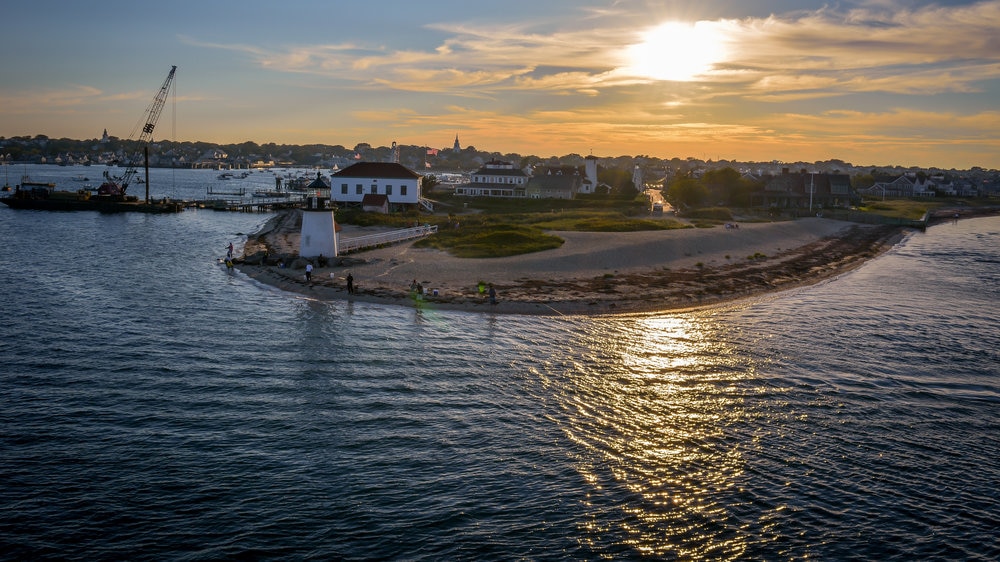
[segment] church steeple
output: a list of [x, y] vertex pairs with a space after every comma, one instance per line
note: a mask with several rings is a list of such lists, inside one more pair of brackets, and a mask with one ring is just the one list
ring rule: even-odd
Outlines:
[[456, 133], [455, 142], [454, 140], [453, 150], [457, 152], [461, 150], [459, 139], [458, 135]]

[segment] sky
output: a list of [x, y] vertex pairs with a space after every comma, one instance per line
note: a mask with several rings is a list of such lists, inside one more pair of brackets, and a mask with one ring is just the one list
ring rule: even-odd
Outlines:
[[451, 147], [457, 134], [462, 145], [504, 154], [687, 157], [709, 160], [808, 162], [838, 159], [858, 165], [893, 165], [966, 169], [971, 167], [1000, 168], [1000, 1], [626, 0], [384, 1], [288, 0], [283, 2], [184, 0], [154, 3], [114, 0], [5, 3], [0, 38], [0, 137], [99, 138], [105, 128], [113, 137], [130, 138], [173, 64], [179, 69], [153, 138], [217, 143], [302, 144]]

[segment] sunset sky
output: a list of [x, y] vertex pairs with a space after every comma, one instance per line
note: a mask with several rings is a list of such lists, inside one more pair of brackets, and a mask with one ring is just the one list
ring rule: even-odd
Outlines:
[[43, 135], [81, 139], [98, 138], [104, 130], [127, 139], [173, 64], [178, 66], [175, 87], [155, 133], [158, 139], [223, 143], [356, 144], [450, 147], [457, 133], [463, 145], [481, 150], [550, 156], [574, 153], [611, 156], [643, 154], [663, 158], [805, 161], [840, 159], [856, 164], [960, 168], [1000, 168], [1000, 2], [889, 0], [853, 1], [787, 1], [509, 0], [483, 3], [465, 0], [226, 2], [177, 0], [162, 2], [21, 2], [4, 4], [0, 93], [0, 136]]

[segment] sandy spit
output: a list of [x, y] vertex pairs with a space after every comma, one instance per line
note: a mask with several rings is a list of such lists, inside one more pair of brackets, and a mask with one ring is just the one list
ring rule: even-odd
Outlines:
[[[319, 299], [340, 299], [424, 308], [541, 315], [613, 314], [675, 310], [718, 304], [769, 292], [794, 288], [834, 277], [883, 252], [904, 237], [907, 231], [896, 227], [870, 226], [819, 218], [809, 218], [792, 221], [740, 224], [738, 228], [687, 229], [620, 233], [553, 232], [566, 241], [560, 248], [526, 255], [488, 259], [455, 258], [443, 251], [415, 248], [408, 242], [351, 254], [314, 269], [312, 281], [306, 283], [304, 266], [249, 265], [250, 259], [238, 260], [237, 268], [259, 282]], [[297, 254], [300, 225], [298, 211], [290, 211], [277, 216], [248, 240], [243, 251], [246, 258], [266, 248], [271, 256]], [[480, 282], [493, 284], [499, 295], [497, 304], [491, 306], [479, 287]], [[379, 229], [344, 226], [340, 238], [369, 234]], [[346, 292], [346, 275], [353, 275], [355, 293]], [[409, 289], [414, 280], [426, 291], [418, 295]]]

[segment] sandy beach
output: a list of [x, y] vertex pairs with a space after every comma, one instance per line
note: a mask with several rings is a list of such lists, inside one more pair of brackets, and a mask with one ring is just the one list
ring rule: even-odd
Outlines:
[[[259, 233], [249, 236], [237, 269], [259, 282], [319, 299], [346, 299], [403, 306], [519, 314], [612, 314], [683, 309], [717, 304], [754, 295], [811, 284], [847, 271], [893, 246], [906, 232], [896, 227], [874, 226], [817, 218], [777, 222], [739, 224], [739, 228], [714, 227], [620, 233], [553, 232], [566, 241], [561, 248], [519, 256], [487, 259], [456, 258], [443, 251], [417, 248], [406, 242], [331, 259], [327, 266], [314, 268], [311, 282], [306, 281], [303, 261], [285, 267], [254, 265], [252, 257], [266, 248], [270, 256], [291, 256], [298, 253], [300, 222], [296, 211], [275, 216]], [[343, 226], [340, 239], [369, 234], [382, 229]], [[479, 284], [494, 284], [499, 301], [492, 306]], [[346, 276], [353, 276], [355, 292], [347, 293]], [[409, 289], [415, 280], [425, 291], [419, 295]]]

